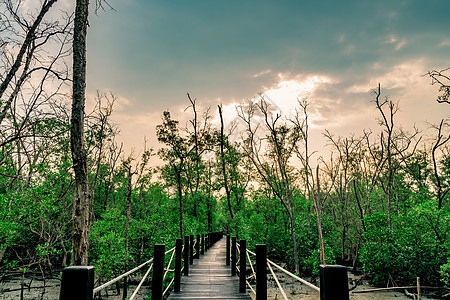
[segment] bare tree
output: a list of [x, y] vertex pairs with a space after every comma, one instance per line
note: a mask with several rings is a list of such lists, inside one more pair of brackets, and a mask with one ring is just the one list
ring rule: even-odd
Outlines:
[[[59, 74], [50, 67], [44, 65], [34, 66], [32, 61], [36, 58], [37, 52], [57, 34], [65, 31], [68, 28], [65, 26], [61, 28], [56, 22], [52, 24], [44, 21], [44, 18], [50, 9], [58, 0], [44, 0], [38, 14], [33, 20], [28, 20], [19, 14], [22, 9], [20, 1], [17, 4], [10, 0], [5, 0], [0, 3], [6, 10], [0, 14], [0, 32], [11, 33], [19, 35], [25, 34], [25, 38], [22, 42], [7, 39], [1, 39], [0, 42], [3, 49], [7, 46], [14, 47], [17, 42], [21, 45], [11, 62], [9, 56], [3, 51], [2, 59], [5, 65], [9, 67], [5, 75], [1, 77], [2, 81], [0, 85], [0, 98], [4, 99], [5, 94], [10, 86], [12, 87], [7, 96], [7, 100], [2, 105], [0, 113], [0, 125], [4, 119], [14, 100], [19, 93], [25, 81], [30, 77], [32, 73], [43, 69], [59, 77]], [[14, 81], [15, 77], [19, 80]], [[19, 30], [24, 33], [18, 33]], [[12, 23], [16, 22], [16, 26]]]
[[450, 135], [444, 136], [443, 131], [446, 124], [442, 119], [440, 123], [436, 128], [437, 130], [437, 134], [435, 142], [433, 145], [432, 150], [433, 171], [434, 175], [434, 182], [436, 189], [436, 193], [438, 200], [438, 209], [442, 208], [443, 201], [446, 196], [450, 190], [450, 186], [445, 186], [443, 176], [439, 173], [438, 158], [437, 153], [438, 149], [445, 145], [450, 139]]
[[375, 97], [374, 101], [381, 116], [379, 123], [382, 126], [383, 130], [380, 136], [380, 141], [385, 151], [386, 167], [387, 168], [386, 173], [385, 180], [380, 182], [386, 195], [387, 211], [390, 229], [392, 225], [392, 204], [394, 197], [394, 186], [395, 176], [402, 163], [405, 164], [408, 158], [414, 153], [421, 138], [415, 140], [415, 138], [419, 132], [416, 128], [412, 134], [407, 133], [401, 129], [397, 130], [395, 126], [394, 118], [399, 108], [398, 103], [396, 103], [386, 97], [383, 101], [381, 98], [381, 85], [379, 84], [377, 89], [373, 91]]
[[302, 141], [304, 145], [304, 149], [300, 150], [300, 145], [296, 144], [294, 150], [303, 167], [303, 174], [305, 182], [307, 198], [313, 202], [316, 215], [318, 233], [320, 260], [322, 264], [325, 264], [325, 250], [322, 229], [322, 202], [326, 199], [321, 199], [321, 186], [319, 178], [319, 163], [316, 167], [316, 174], [314, 177], [314, 172], [312, 168], [310, 159], [315, 152], [310, 152], [309, 145], [309, 136], [308, 103], [305, 99], [305, 101], [299, 101], [302, 112], [297, 112], [292, 121], [299, 129]]
[[84, 135], [84, 121], [85, 99], [86, 77], [86, 42], [89, 0], [76, 0], [73, 45], [73, 79], [71, 129], [71, 148], [75, 178], [75, 186], [73, 206], [73, 222], [72, 241], [73, 261], [74, 265], [88, 265], [88, 257], [89, 243], [88, 234], [90, 227], [91, 198], [89, 188], [87, 161], [87, 156]]
[[226, 169], [226, 165], [224, 151], [225, 138], [224, 133], [224, 125], [222, 111], [222, 106], [218, 104], [218, 108], [220, 119], [221, 125], [219, 141], [220, 147], [220, 161], [222, 169], [222, 174], [224, 181], [224, 186], [226, 194], [228, 206], [230, 214], [231, 219], [234, 220], [234, 213], [231, 201], [231, 195], [230, 190], [228, 184], [228, 174]]
[[[293, 252], [296, 272], [300, 272], [300, 267], [298, 257], [297, 241], [295, 231], [295, 211], [293, 206], [292, 183], [293, 180], [290, 174], [289, 160], [292, 156], [297, 143], [301, 137], [299, 133], [300, 130], [297, 125], [286, 121], [283, 122], [280, 114], [273, 114], [267, 101], [260, 95], [261, 99], [257, 104], [249, 102], [247, 106], [241, 106], [238, 111], [238, 115], [245, 122], [247, 136], [245, 139], [246, 146], [244, 150], [252, 162], [260, 176], [282, 203], [288, 216], [291, 240], [293, 244]], [[266, 138], [262, 139], [258, 137], [257, 132], [261, 125], [266, 130], [267, 134]], [[267, 143], [269, 150], [264, 160], [261, 149], [263, 143]], [[261, 115], [261, 123], [254, 124], [255, 120], [255, 112]]]
[[436, 100], [439, 103], [445, 103], [450, 104], [450, 77], [446, 74], [450, 69], [450, 67], [439, 71], [435, 70], [430, 71], [425, 75], [428, 75], [432, 80], [431, 84], [438, 84], [439, 86], [439, 91], [442, 94], [438, 96]]

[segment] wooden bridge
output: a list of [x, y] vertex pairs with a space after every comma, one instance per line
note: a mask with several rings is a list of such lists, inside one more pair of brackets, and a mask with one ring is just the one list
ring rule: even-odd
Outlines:
[[239, 293], [239, 281], [237, 276], [231, 276], [231, 267], [226, 265], [226, 243], [225, 239], [221, 239], [203, 256], [197, 260], [190, 267], [188, 276], [182, 276], [181, 283], [180, 292], [172, 292], [168, 299], [172, 300], [191, 299], [252, 299], [247, 293]]
[[[346, 267], [336, 266], [320, 265], [320, 288], [302, 279], [268, 259], [266, 255], [266, 244], [255, 245], [256, 253], [246, 249], [246, 240], [241, 240], [237, 243], [237, 238], [227, 235], [225, 240], [221, 231], [205, 234], [197, 234], [194, 241], [194, 235], [184, 235], [184, 247], [182, 239], [176, 239], [176, 246], [166, 252], [164, 244], [154, 244], [154, 257], [131, 270], [99, 286], [94, 289], [94, 266], [77, 266], [65, 268], [63, 272], [60, 295], [60, 300], [93, 300], [94, 296], [99, 296], [104, 289], [132, 274], [146, 266], [148, 268], [129, 300], [142, 299], [145, 295], [138, 295], [139, 290], [152, 272], [151, 281], [152, 299], [163, 300], [170, 292], [169, 299], [173, 300], [186, 299], [252, 299], [246, 292], [254, 293], [257, 300], [267, 300], [267, 274], [272, 275], [284, 300], [289, 300], [274, 271], [283, 272], [319, 293], [321, 300], [348, 300], [349, 296]], [[166, 276], [169, 272], [173, 272], [173, 279], [169, 282]]]

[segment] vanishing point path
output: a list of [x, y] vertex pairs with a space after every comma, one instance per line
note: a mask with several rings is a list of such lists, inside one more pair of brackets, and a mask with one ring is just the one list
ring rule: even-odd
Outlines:
[[194, 261], [194, 264], [189, 266], [189, 275], [181, 277], [181, 291], [177, 293], [172, 292], [168, 299], [176, 300], [187, 299], [242, 299], [251, 300], [249, 294], [239, 293], [239, 280], [237, 276], [231, 276], [231, 270], [230, 266], [226, 266], [226, 239], [222, 238], [199, 259]]

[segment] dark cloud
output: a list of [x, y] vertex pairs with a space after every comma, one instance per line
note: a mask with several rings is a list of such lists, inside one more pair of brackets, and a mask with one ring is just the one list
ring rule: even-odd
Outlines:
[[91, 13], [88, 37], [88, 90], [110, 90], [132, 102], [121, 113], [138, 114], [144, 111], [157, 111], [187, 105], [186, 92], [190, 93], [206, 106], [214, 106], [220, 102], [226, 104], [250, 99], [266, 88], [272, 88], [278, 84], [280, 73], [299, 80], [312, 74], [318, 74], [335, 79], [332, 83], [320, 85], [314, 94], [321, 126], [329, 123], [336, 127], [352, 114], [370, 110], [370, 88], [376, 87], [377, 80], [385, 79], [392, 86], [388, 92], [394, 97], [409, 96], [406, 86], [394, 86], [393, 77], [419, 76], [422, 74], [394, 72], [396, 66], [421, 61], [419, 72], [447, 67], [450, 63], [448, 31], [450, 20], [446, 15], [450, 8], [450, 2], [435, 0], [426, 1], [412, 0], [386, 1], [340, 1], [326, 0], [318, 2], [289, 0], [231, 1], [201, 1], [197, 0], [149, 1], [130, 0], [111, 3], [117, 11], [103, 13], [98, 17]]

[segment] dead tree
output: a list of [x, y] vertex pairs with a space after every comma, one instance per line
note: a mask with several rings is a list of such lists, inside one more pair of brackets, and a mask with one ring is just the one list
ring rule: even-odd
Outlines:
[[73, 77], [71, 131], [71, 149], [73, 161], [73, 167], [75, 175], [75, 186], [73, 204], [73, 224], [72, 239], [73, 261], [74, 265], [88, 265], [88, 260], [89, 243], [88, 234], [90, 227], [91, 198], [89, 188], [87, 161], [87, 156], [84, 135], [84, 121], [85, 99], [86, 77], [86, 45], [87, 23], [89, 0], [76, 0], [74, 27], [73, 46]]

